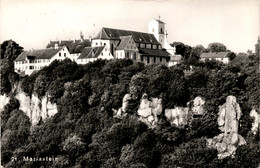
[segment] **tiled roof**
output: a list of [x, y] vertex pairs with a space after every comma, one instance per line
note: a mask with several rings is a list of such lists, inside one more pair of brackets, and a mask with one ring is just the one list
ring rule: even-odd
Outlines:
[[169, 57], [170, 59], [170, 52], [169, 54], [166, 50], [152, 49], [139, 48], [139, 52], [141, 55], [154, 56]]
[[27, 56], [31, 56], [36, 58], [34, 59], [49, 59], [51, 58], [63, 48], [60, 48], [56, 49], [50, 48], [46, 49], [39, 49], [31, 51], [25, 51], [18, 56], [15, 60], [16, 61], [24, 61]]
[[238, 54], [231, 62], [231, 64], [243, 63], [247, 63], [251, 60], [249, 58], [246, 54], [244, 55], [240, 55]]
[[24, 51], [19, 55], [18, 56], [14, 61], [25, 61], [26, 57], [27, 57], [28, 51]]
[[132, 36], [135, 42], [138, 43], [156, 44], [160, 44], [157, 40], [153, 34], [139, 32], [133, 31], [124, 30], [108, 28], [102, 28], [95, 38], [92, 39], [105, 39], [116, 40], [120, 40], [120, 36]]
[[132, 36], [120, 36], [121, 41], [120, 42], [118, 46], [117, 45], [117, 50], [123, 50], [129, 41], [130, 39], [131, 41]]
[[50, 43], [45, 47], [48, 48], [54, 48], [56, 43], [59, 47], [64, 46], [66, 46], [68, 49], [70, 53], [81, 53], [82, 51], [85, 47], [89, 47], [91, 44], [91, 42], [87, 39], [82, 40], [84, 41], [80, 40], [68, 40], [54, 41], [50, 41]]
[[82, 52], [78, 58], [79, 59], [93, 58], [97, 58], [101, 53], [103, 50], [105, 46], [99, 46], [95, 47], [85, 47]]
[[222, 58], [230, 56], [228, 55], [232, 53], [230, 52], [216, 52], [212, 53], [203, 53], [199, 56], [202, 58]]

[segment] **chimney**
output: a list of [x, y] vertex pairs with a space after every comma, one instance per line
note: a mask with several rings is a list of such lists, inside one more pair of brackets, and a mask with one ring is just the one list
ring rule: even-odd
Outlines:
[[58, 49], [58, 45], [59, 44], [55, 43], [54, 49]]

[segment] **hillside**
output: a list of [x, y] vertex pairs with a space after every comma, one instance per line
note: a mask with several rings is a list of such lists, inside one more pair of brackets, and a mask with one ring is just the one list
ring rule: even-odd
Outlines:
[[[100, 60], [81, 66], [67, 59], [63, 61], [54, 61], [47, 67], [26, 77], [19, 77], [5, 61], [1, 59], [1, 138], [1, 157], [2, 165], [6, 167], [113, 167], [149, 168], [158, 167], [256, 167], [260, 164], [259, 124], [256, 119], [260, 112], [259, 88], [260, 79], [256, 64], [251, 62], [243, 65], [225, 65], [212, 61], [204, 63], [199, 63], [191, 74], [185, 75], [185, 65], [181, 64], [177, 66], [169, 67], [159, 64], [147, 65], [127, 59], [109, 61], [105, 60]], [[47, 157], [56, 158], [52, 161], [38, 161]], [[35, 161], [24, 160], [26, 157], [36, 159]]]

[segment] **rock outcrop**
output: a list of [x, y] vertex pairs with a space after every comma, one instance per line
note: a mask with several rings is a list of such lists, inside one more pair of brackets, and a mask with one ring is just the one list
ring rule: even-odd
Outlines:
[[199, 116], [203, 115], [206, 112], [204, 108], [205, 101], [200, 97], [198, 96], [193, 101], [186, 103], [188, 104], [187, 106], [189, 107], [178, 107], [178, 106], [172, 109], [165, 109], [165, 115], [168, 121], [173, 125], [177, 127], [183, 127], [189, 124], [193, 118], [194, 115]]
[[208, 139], [208, 146], [212, 148], [216, 148], [218, 151], [218, 159], [222, 159], [228, 156], [233, 156], [235, 153], [237, 146], [245, 144], [246, 142], [242, 136], [238, 134], [238, 130], [239, 120], [241, 116], [241, 110], [239, 105], [236, 101], [236, 98], [233, 96], [228, 96], [225, 104], [219, 107], [219, 113], [218, 122], [219, 128], [222, 132], [222, 133], [212, 139]]
[[131, 94], [125, 94], [124, 99], [123, 97], [122, 107], [118, 109], [120, 110], [116, 111], [115, 109], [115, 116], [118, 118], [122, 118], [126, 116], [127, 115], [126, 111], [127, 112], [129, 104], [129, 102], [132, 98]]
[[[168, 121], [173, 125], [178, 127], [182, 127], [186, 126], [193, 117], [195, 115], [203, 115], [205, 112], [204, 106], [205, 102], [201, 97], [196, 97], [193, 101], [189, 102], [188, 105], [190, 107], [176, 107], [173, 109], [165, 109], [165, 116]], [[139, 120], [147, 124], [150, 128], [154, 128], [157, 124], [159, 119], [157, 118], [163, 113], [162, 100], [161, 98], [152, 98], [148, 99], [148, 95], [144, 93], [140, 101], [140, 104], [137, 113]], [[119, 110], [113, 110], [114, 112], [115, 117], [120, 118], [126, 117], [130, 99], [131, 100], [136, 100], [136, 97], [132, 94], [129, 93], [125, 95], [123, 99], [122, 106]]]
[[165, 115], [167, 119], [170, 123], [172, 125], [174, 125], [178, 127], [183, 127], [188, 124], [189, 114], [189, 108], [185, 107], [176, 107], [173, 109], [166, 109], [165, 111]]
[[[250, 111], [250, 117], [252, 117], [254, 119], [252, 124], [252, 128], [251, 129], [252, 133], [256, 135], [258, 131], [259, 129], [260, 131], [260, 113], [257, 112], [257, 110], [253, 109]], [[260, 108], [259, 109], [260, 111]], [[260, 132], [259, 133], [260, 135]]]
[[139, 119], [143, 122], [147, 124], [150, 128], [154, 128], [156, 125], [158, 121], [158, 116], [161, 115], [162, 111], [162, 104], [161, 102], [162, 100], [158, 98], [151, 98], [151, 100], [148, 100], [147, 94], [144, 94], [142, 97], [139, 108], [137, 112], [138, 116], [139, 114]]
[[19, 100], [20, 104], [20, 105], [19, 109], [23, 111], [30, 119], [33, 125], [37, 124], [42, 117], [43, 120], [52, 116], [57, 113], [57, 108], [56, 104], [52, 104], [49, 100], [48, 95], [45, 96], [40, 99], [35, 95], [33, 94], [31, 98], [28, 96], [23, 92], [19, 92], [15, 97]]
[[204, 100], [199, 96], [197, 97], [193, 100], [193, 105], [192, 110], [191, 108], [193, 114], [196, 115], [203, 115], [205, 112], [204, 106], [205, 102], [205, 100]]
[[0, 111], [2, 111], [3, 110], [5, 105], [9, 103], [10, 98], [5, 95], [0, 95]]

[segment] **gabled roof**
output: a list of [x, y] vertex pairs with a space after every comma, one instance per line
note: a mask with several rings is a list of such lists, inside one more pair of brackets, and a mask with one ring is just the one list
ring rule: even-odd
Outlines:
[[96, 58], [100, 55], [103, 50], [105, 46], [99, 46], [95, 47], [85, 47], [82, 52], [78, 58], [79, 59], [95, 58]]
[[62, 48], [55, 49], [51, 48], [47, 48], [49, 49], [40, 49], [29, 51], [25, 51], [18, 56], [15, 60], [16, 61], [25, 61], [26, 57], [34, 57], [36, 59], [51, 59], [55, 54], [59, 52]]
[[81, 53], [84, 48], [90, 46], [91, 44], [90, 40], [86, 39], [82, 40], [68, 40], [54, 41], [50, 41], [50, 43], [45, 47], [48, 48], [54, 48], [56, 43], [59, 47], [66, 46], [68, 49], [70, 53]]
[[124, 30], [108, 28], [102, 28], [99, 33], [98, 33], [96, 37], [92, 38], [95, 39], [101, 39], [116, 40], [120, 40], [120, 36], [132, 36], [135, 42], [138, 43], [156, 44], [160, 44], [157, 40], [153, 34], [139, 32], [133, 31]]
[[165, 24], [165, 23], [160, 20], [154, 19], [156, 21], [160, 23]]
[[231, 52], [216, 52], [212, 53], [203, 53], [199, 56], [202, 58], [221, 58], [228, 57], [230, 53], [231, 54], [234, 54]]
[[127, 44], [132, 38], [132, 36], [120, 36], [121, 41], [120, 42], [116, 49], [119, 50], [123, 50]]
[[29, 51], [24, 51], [19, 55], [18, 56], [14, 61], [25, 61], [26, 58]]
[[238, 54], [231, 62], [231, 64], [235, 64], [248, 63], [250, 62], [250, 60], [248, 56], [249, 55], [243, 54]]
[[55, 54], [59, 52], [62, 48], [55, 49], [51, 48], [47, 49], [44, 49], [34, 50], [28, 53], [28, 56], [33, 56], [37, 59], [51, 59]]
[[169, 57], [170, 59], [170, 52], [169, 54], [166, 50], [152, 49], [139, 48], [139, 52], [141, 55], [154, 56]]

